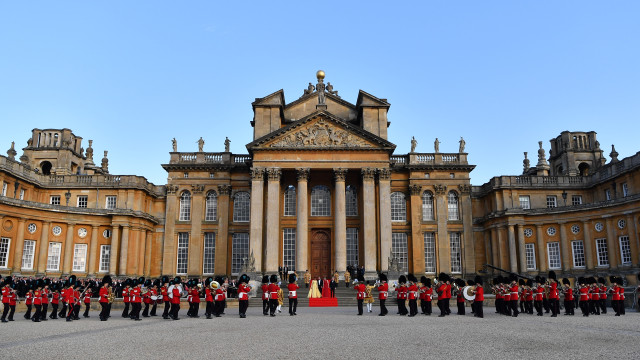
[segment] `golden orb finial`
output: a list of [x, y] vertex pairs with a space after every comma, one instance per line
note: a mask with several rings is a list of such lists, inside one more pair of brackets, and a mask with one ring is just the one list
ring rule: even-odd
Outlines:
[[316, 74], [318, 80], [323, 80], [325, 77], [325, 72], [322, 70], [318, 70]]

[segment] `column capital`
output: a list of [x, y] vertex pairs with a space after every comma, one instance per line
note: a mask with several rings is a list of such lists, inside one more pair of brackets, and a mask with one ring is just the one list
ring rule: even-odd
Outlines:
[[195, 194], [200, 194], [204, 191], [205, 187], [204, 185], [200, 184], [193, 184], [192, 186], [191, 184], [192, 190], [192, 192]]
[[379, 168], [378, 171], [378, 176], [379, 180], [390, 180], [391, 174], [391, 173], [390, 169], [386, 168]]
[[67, 223], [67, 226], [71, 228], [72, 228], [77, 224], [75, 223]]
[[410, 195], [414, 196], [418, 196], [420, 195], [422, 191], [422, 187], [418, 185], [414, 184], [413, 184], [409, 186], [410, 194]]
[[374, 180], [374, 178], [376, 173], [376, 169], [374, 168], [362, 168], [361, 171], [361, 175], [362, 173], [363, 180]]
[[310, 168], [298, 168], [296, 169], [297, 175], [297, 180], [300, 181], [308, 181], [309, 176], [310, 172]]
[[260, 181], [264, 179], [264, 168], [260, 168], [256, 167], [257, 168], [251, 168], [250, 171], [251, 179], [254, 181]]
[[471, 193], [471, 191], [472, 187], [468, 184], [460, 184], [462, 185], [458, 185], [458, 190], [459, 188], [460, 193], [467, 194]]
[[267, 168], [266, 170], [267, 176], [269, 181], [279, 181], [281, 176], [282, 172], [280, 168]]
[[167, 195], [174, 195], [176, 194], [178, 190], [178, 186], [176, 185], [167, 185], [166, 188]]
[[445, 185], [440, 184], [436, 184], [432, 186], [434, 187], [434, 193], [438, 195], [442, 195], [446, 193], [447, 189], [447, 186]]
[[333, 169], [334, 173], [334, 178], [336, 182], [344, 182], [346, 178], [346, 175], [348, 170], [344, 168], [335, 168]]
[[228, 185], [224, 184], [226, 185], [218, 185], [218, 191], [219, 195], [225, 195], [227, 196], [231, 194], [231, 189], [232, 189], [230, 185]]
[[100, 227], [99, 226], [99, 225], [92, 224], [91, 226], [93, 230], [94, 228], [94, 230]]

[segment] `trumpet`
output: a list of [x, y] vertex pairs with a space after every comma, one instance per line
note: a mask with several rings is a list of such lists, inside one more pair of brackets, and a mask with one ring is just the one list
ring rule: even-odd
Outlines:
[[107, 297], [108, 301], [109, 304], [113, 303], [113, 302], [115, 299], [115, 294], [112, 290], [112, 288], [110, 285], [108, 288], [108, 293]]

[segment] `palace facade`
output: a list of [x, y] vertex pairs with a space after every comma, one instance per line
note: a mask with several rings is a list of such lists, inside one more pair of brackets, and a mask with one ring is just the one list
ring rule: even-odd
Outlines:
[[94, 163], [92, 140], [84, 151], [81, 139], [68, 129], [34, 129], [19, 160], [13, 143], [6, 156], [0, 156], [0, 275], [55, 276], [74, 274], [80, 277], [104, 275], [157, 277], [161, 275], [208, 276], [212, 274], [273, 273], [282, 265], [303, 273], [308, 268], [314, 276], [327, 276], [335, 270], [343, 273], [349, 265], [364, 266], [368, 278], [379, 272], [430, 274], [445, 272], [468, 277], [488, 270], [485, 264], [533, 276], [553, 269], [562, 276], [621, 274], [635, 284], [639, 258], [640, 182], [640, 153], [618, 161], [614, 148], [607, 164], [594, 132], [564, 132], [552, 141], [548, 159], [540, 141], [537, 166], [530, 166], [526, 152], [523, 173], [517, 176], [497, 176], [481, 186], [471, 186], [470, 175], [475, 166], [468, 163], [462, 138], [458, 153], [439, 153], [437, 138], [433, 153], [422, 153], [394, 154], [395, 146], [387, 137], [389, 102], [360, 90], [355, 105], [343, 100], [324, 79], [324, 72], [318, 72], [316, 86], [310, 84], [301, 97], [287, 104], [282, 90], [253, 101], [253, 139], [245, 154], [232, 154], [226, 142], [223, 152], [179, 152], [175, 141], [168, 163], [161, 165], [168, 173], [168, 184], [157, 186], [136, 175], [110, 175], [106, 150], [100, 164]]

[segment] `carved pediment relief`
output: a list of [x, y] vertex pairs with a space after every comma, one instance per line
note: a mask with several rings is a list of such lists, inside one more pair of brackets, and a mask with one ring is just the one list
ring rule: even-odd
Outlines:
[[373, 148], [377, 146], [366, 140], [353, 132], [338, 126], [332, 122], [322, 118], [316, 121], [294, 129], [281, 135], [272, 142], [266, 145], [267, 147], [278, 148]]

